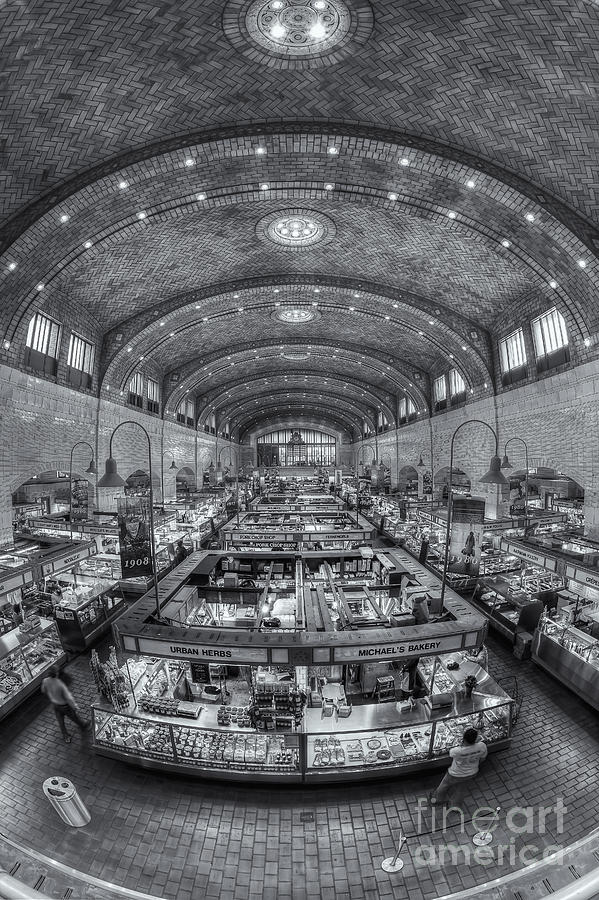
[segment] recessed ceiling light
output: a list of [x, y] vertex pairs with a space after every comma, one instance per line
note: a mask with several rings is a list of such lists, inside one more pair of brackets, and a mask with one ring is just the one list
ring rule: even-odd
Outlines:
[[83, 245], [85, 249], [89, 249], [93, 246], [93, 242], [89, 240], [85, 242], [84, 243]]
[[505, 239], [504, 238], [501, 242], [502, 246], [506, 248], [508, 248], [511, 246], [511, 242], [509, 240]]
[[355, 307], [351, 306], [349, 307], [349, 311], [353, 312], [354, 310], [355, 312]]
[[278, 294], [280, 291], [280, 289], [274, 289], [273, 293]]
[[187, 167], [193, 167], [196, 163], [195, 159], [190, 157], [185, 159], [184, 164]]
[[130, 346], [128, 347], [127, 348], [127, 352], [132, 352], [132, 347]]
[[42, 283], [38, 283], [36, 286], [36, 290], [38, 291], [42, 291], [44, 289], [45, 285]]
[[165, 322], [163, 321], [162, 320], [159, 324], [161, 327], [165, 325]]
[[583, 259], [579, 259], [577, 265], [582, 268], [586, 268], [587, 264], [587, 262]]
[[488, 385], [485, 381], [484, 386], [485, 390], [488, 386]]
[[[261, 146], [256, 146], [255, 151], [256, 155], [263, 155], [267, 152], [265, 147]], [[274, 9], [274, 5], [273, 3], [273, 7]]]
[[270, 186], [268, 183], [261, 183], [260, 186], [260, 190], [264, 191], [269, 190]]
[[144, 356], [142, 355], [141, 356], [140, 354], [139, 359], [141, 362], [144, 358]]
[[455, 219], [456, 217], [456, 213], [453, 211], [449, 211], [447, 214], [450, 219]]
[[591, 341], [590, 338], [586, 338], [585, 337], [584, 342], [585, 347], [586, 347], [590, 346]]
[[316, 288], [314, 288], [313, 293], [318, 294], [320, 293], [320, 289]]
[[400, 165], [404, 166], [408, 166], [410, 165], [410, 161], [409, 159], [405, 157], [400, 160]]
[[423, 331], [419, 331], [418, 333], [421, 337], [422, 335], [423, 337], [424, 333]]
[[121, 180], [118, 184], [118, 189], [123, 190], [127, 189], [129, 185], [127, 181], [123, 180]]
[[145, 219], [147, 215], [145, 211], [141, 211], [137, 213], [137, 218], [141, 220]]
[[334, 185], [331, 183], [325, 183], [324, 186], [324, 190], [328, 191], [332, 191], [334, 189]]
[[533, 213], [530, 212], [525, 214], [527, 215], [525, 216], [526, 220], [530, 222], [534, 222], [535, 221], [535, 217]]
[[243, 307], [239, 307], [241, 308], [238, 308], [238, 312], [242, 313], [244, 312], [244, 308]]
[[10, 262], [8, 265], [8, 267], [9, 271], [13, 271], [16, 269], [17, 265], [15, 262]]
[[69, 215], [65, 213], [60, 216], [60, 221], [63, 223], [65, 223], [69, 221], [70, 217]]
[[286, 30], [284, 26], [277, 22], [270, 28], [270, 35], [274, 38], [279, 39], [285, 36]]
[[549, 285], [552, 289], [556, 289], [558, 286], [558, 285], [557, 281], [553, 280], [552, 279], [549, 283]]
[[169, 335], [171, 337], [175, 336], [175, 332], [170, 332]]
[[390, 320], [390, 316], [389, 315], [385, 315], [385, 317], [383, 317], [387, 320]]
[[449, 356], [450, 359], [453, 359], [454, 358], [453, 354], [450, 353]]
[[337, 147], [335, 146], [329, 146], [326, 152], [330, 155], [338, 155], [339, 151]]
[[398, 197], [397, 193], [394, 192], [390, 192], [388, 195], [388, 199], [391, 201], [395, 201], [399, 198]]
[[5, 350], [9, 350], [11, 345], [10, 340], [6, 339], [5, 339], [3, 341], [3, 347]]
[[471, 189], [475, 188], [476, 185], [474, 180], [469, 180], [466, 182], [466, 186]]
[[433, 320], [429, 320], [428, 323], [429, 325], [433, 325], [435, 324]]
[[196, 195], [196, 199], [199, 201], [205, 201], [207, 196], [206, 193], [201, 192]]
[[239, 294], [238, 293], [234, 293], [233, 297], [234, 299], [238, 299], [239, 298]]
[[466, 345], [462, 345], [461, 349], [464, 351], [466, 351], [468, 349]]

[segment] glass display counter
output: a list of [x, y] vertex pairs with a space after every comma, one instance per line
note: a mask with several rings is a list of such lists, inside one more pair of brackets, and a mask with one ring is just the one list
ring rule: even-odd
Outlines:
[[[227, 666], [137, 657], [116, 673], [132, 687], [119, 695], [120, 709], [111, 709], [106, 702], [94, 705], [94, 748], [102, 754], [169, 771], [193, 771], [204, 777], [241, 780], [313, 783], [385, 777], [393, 773], [419, 771], [448, 765], [449, 748], [460, 744], [465, 727], [476, 727], [492, 752], [509, 746], [512, 723], [512, 700], [479, 665], [457, 654], [445, 655], [437, 664], [432, 657], [423, 659], [421, 673], [425, 682], [432, 673], [432, 690], [437, 693], [450, 692], [443, 705], [435, 706], [434, 695], [413, 702], [359, 702], [346, 695], [343, 681], [329, 682], [319, 677], [320, 668], [278, 668], [234, 667], [237, 676], [227, 675]], [[476, 673], [477, 684], [471, 697], [465, 697], [461, 690], [464, 677]], [[343, 677], [342, 669], [326, 669], [329, 677]], [[455, 675], [447, 669], [447, 664], [459, 665]], [[316, 691], [308, 685], [320, 680], [322, 687]], [[311, 705], [317, 693], [318, 705]]]
[[4, 718], [26, 698], [35, 692], [53, 664], [63, 665], [66, 659], [58, 634], [55, 622], [39, 618], [38, 623], [31, 627], [28, 620], [24, 623], [25, 631], [18, 628], [0, 637], [0, 719]]
[[73, 651], [83, 650], [109, 629], [109, 625], [124, 609], [125, 599], [118, 583], [110, 579], [95, 578], [86, 575], [62, 573], [56, 578], [63, 592], [55, 607], [54, 613], [61, 640], [65, 649]]
[[534, 635], [532, 647], [532, 658], [536, 663], [571, 689], [580, 697], [599, 711], [599, 640], [568, 623], [567, 618], [555, 619], [543, 617]]

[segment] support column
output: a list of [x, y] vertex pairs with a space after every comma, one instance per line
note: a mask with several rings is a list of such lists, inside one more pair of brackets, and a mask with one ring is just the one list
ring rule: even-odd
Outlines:
[[485, 500], [485, 518], [492, 520], [497, 520], [509, 516], [510, 499], [509, 494], [509, 485], [481, 484], [473, 486], [472, 492], [474, 496], [482, 496]]
[[98, 509], [102, 512], [117, 512], [117, 499], [125, 497], [124, 488], [106, 487], [107, 488], [97, 487], [97, 493]]
[[585, 521], [584, 530], [585, 536], [593, 540], [599, 540], [599, 489], [589, 489], [585, 487], [584, 508]]

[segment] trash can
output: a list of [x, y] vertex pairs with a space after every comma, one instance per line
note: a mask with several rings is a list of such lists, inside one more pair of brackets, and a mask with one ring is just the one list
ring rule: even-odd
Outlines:
[[67, 779], [59, 776], [55, 776], [44, 780], [43, 789], [45, 795], [64, 822], [72, 827], [81, 827], [87, 825], [91, 819], [90, 813], [83, 803], [73, 783]]

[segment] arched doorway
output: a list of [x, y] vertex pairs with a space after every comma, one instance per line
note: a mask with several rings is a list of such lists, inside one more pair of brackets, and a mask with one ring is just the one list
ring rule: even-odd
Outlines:
[[[450, 468], [447, 466], [439, 469], [435, 476], [435, 489], [436, 499], [440, 499], [444, 505], [447, 505], [448, 492], [448, 488], [450, 477]], [[452, 490], [456, 493], [469, 493], [471, 489], [471, 481], [468, 475], [461, 469], [454, 467], [452, 471]]]
[[190, 467], [184, 466], [176, 473], [176, 492], [177, 498], [181, 497], [184, 498], [196, 490], [196, 479], [194, 471]]
[[418, 493], [418, 472], [415, 467], [408, 465], [401, 468], [398, 474], [398, 491], [403, 494], [416, 496]]

